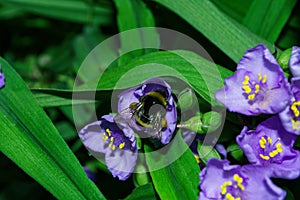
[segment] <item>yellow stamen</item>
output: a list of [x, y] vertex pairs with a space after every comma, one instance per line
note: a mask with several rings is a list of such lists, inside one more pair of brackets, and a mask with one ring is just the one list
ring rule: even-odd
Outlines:
[[273, 141], [272, 140], [269, 136], [268, 138], [267, 138], [269, 143], [272, 144]]
[[282, 144], [281, 143], [277, 143], [276, 146], [277, 152], [280, 152], [278, 153], [282, 152]]
[[110, 135], [111, 137], [111, 133], [109, 129], [108, 128], [105, 130], [109, 137]]
[[251, 88], [247, 85], [243, 86], [244, 91], [248, 94], [249, 93], [251, 92]]
[[265, 143], [266, 145], [266, 139], [262, 136], [260, 140], [259, 139], [260, 146], [263, 150], [264, 149], [266, 148]]
[[292, 106], [291, 104], [291, 109], [296, 117], [299, 117], [300, 113], [297, 107], [298, 106], [300, 106], [300, 101], [296, 101], [298, 102], [293, 102]]
[[108, 138], [109, 138], [104, 132], [102, 138], [105, 142]]
[[261, 80], [262, 80], [262, 76], [261, 73], [258, 73], [258, 79]]
[[260, 157], [265, 160], [269, 160], [271, 158], [268, 156], [266, 156], [262, 154], [259, 154]]
[[200, 164], [201, 162], [200, 157], [198, 155], [194, 155], [195, 158], [197, 163]]
[[275, 157], [279, 152], [276, 150], [275, 150], [271, 152], [270, 151], [269, 155], [271, 158]]
[[110, 149], [115, 150], [115, 146], [112, 141], [111, 143], [110, 141], [109, 148], [112, 148]]
[[242, 183], [243, 182], [243, 178], [238, 175], [239, 174], [234, 174], [233, 178], [235, 182], [236, 181], [238, 183]]
[[227, 193], [225, 197], [226, 197], [226, 200], [235, 200], [235, 198], [229, 193]]
[[254, 100], [255, 96], [255, 94], [250, 94], [252, 95], [248, 95], [248, 99], [250, 100]]
[[250, 80], [249, 76], [246, 75], [244, 78], [243, 84], [245, 85], [249, 84], [249, 78]]
[[300, 122], [298, 120], [294, 120], [293, 117], [291, 120], [292, 124], [292, 128], [295, 130], [299, 130], [300, 126]]
[[255, 93], [258, 93], [260, 89], [260, 85], [256, 84], [255, 87]]
[[114, 137], [111, 137], [110, 140], [112, 143], [114, 141]]
[[266, 83], [267, 79], [267, 77], [265, 73], [263, 77], [262, 83]]
[[125, 142], [121, 143], [119, 145], [120, 150], [121, 149], [123, 149], [125, 145]]

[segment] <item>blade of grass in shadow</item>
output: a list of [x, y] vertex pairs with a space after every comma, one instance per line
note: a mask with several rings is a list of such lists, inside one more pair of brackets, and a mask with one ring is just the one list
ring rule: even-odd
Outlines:
[[242, 21], [244, 18], [250, 6], [251, 6], [252, 0], [237, 0], [233, 1], [223, 0], [211, 0], [216, 6], [226, 14], [236, 20], [240, 23], [242, 23]]
[[263, 0], [265, 1], [258, 0], [254, 0], [248, 12], [243, 21], [243, 24], [249, 28], [253, 32], [272, 43], [274, 43], [278, 38], [289, 17], [290, 16], [295, 5], [297, 1], [295, 0], [276, 0], [278, 1], [270, 0]]
[[264, 44], [273, 52], [275, 51], [274, 46], [267, 41], [259, 37], [251, 32], [246, 28], [229, 17], [223, 13], [211, 2], [207, 0], [191, 0], [187, 3], [183, 5], [181, 0], [154, 0], [163, 5], [177, 14], [183, 18], [200, 32], [219, 48], [234, 61], [238, 62], [247, 49], [251, 48], [255, 46], [260, 43]]
[[35, 179], [47, 189], [56, 197], [62, 199], [105, 199], [98, 189], [87, 177], [78, 161], [43, 110], [37, 103], [32, 94], [20, 77], [4, 59], [0, 58], [0, 62], [6, 79], [6, 86], [0, 90], [0, 109], [1, 122], [0, 126], [1, 130], [1, 137], [0, 148], [2, 152], [10, 158], [26, 172]]
[[[159, 39], [157, 33], [154, 28], [151, 32], [142, 32], [137, 29], [135, 28], [150, 27], [155, 27], [155, 21], [150, 9], [148, 9], [144, 2], [139, 0], [123, 1], [125, 0], [114, 0], [116, 7], [118, 12], [117, 17], [118, 26], [120, 34], [121, 46], [119, 51], [120, 55], [128, 49], [134, 49], [131, 47], [136, 47], [136, 51], [120, 57], [119, 62], [119, 67], [125, 64], [134, 58], [140, 56], [149, 52], [156, 51], [156, 49], [142, 49], [146, 46], [150, 46], [144, 43], [150, 43], [158, 49], [159, 47]], [[135, 29], [130, 36], [121, 33], [131, 29]]]
[[96, 23], [107, 24], [111, 23], [112, 19], [112, 10], [111, 5], [107, 4], [101, 6], [95, 5], [89, 5], [86, 1], [68, 0], [53, 0], [49, 1], [31, 0], [0, 0], [0, 4], [15, 6], [15, 7], [44, 16], [51, 17], [57, 19], [69, 21], [79, 23], [85, 23], [92, 22]]

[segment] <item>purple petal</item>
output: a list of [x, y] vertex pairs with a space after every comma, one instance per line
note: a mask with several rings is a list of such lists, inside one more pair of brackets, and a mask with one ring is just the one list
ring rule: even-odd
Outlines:
[[[0, 73], [0, 88], [2, 88], [5, 84], [5, 77], [3, 73]], [[0, 66], [1, 68], [1, 64]]]
[[217, 91], [216, 92], [215, 96], [217, 100], [223, 104], [232, 112], [238, 112], [247, 115], [251, 115], [255, 114], [255, 111], [251, 111], [251, 106], [248, 102], [248, 101], [244, 96], [242, 92], [243, 92], [241, 87], [242, 86], [237, 83], [242, 83], [246, 74], [248, 74], [246, 70], [238, 70], [234, 75], [229, 77], [225, 79], [225, 87]]
[[300, 103], [300, 77], [296, 77], [291, 79], [291, 88], [294, 98], [293, 98], [291, 103], [280, 113], [279, 114], [282, 124], [286, 131], [287, 131], [296, 135], [300, 135], [300, 116], [296, 116], [292, 108], [297, 110], [298, 112], [300, 108], [299, 106], [294, 106], [298, 103]]
[[273, 116], [265, 121], [259, 125], [255, 131], [249, 131], [245, 127], [237, 138], [237, 142], [247, 157], [250, 163], [254, 164], [268, 167], [273, 173], [273, 177], [291, 179], [299, 177], [300, 169], [299, 152], [292, 149], [296, 136], [289, 133], [285, 131], [280, 122], [278, 116]]
[[255, 115], [263, 113], [268, 114], [275, 114], [280, 112], [291, 102], [291, 94], [288, 82], [284, 75], [282, 70], [272, 55], [266, 47], [262, 45], [259, 45], [247, 51], [238, 64], [236, 73], [232, 76], [225, 79], [225, 87], [216, 92], [216, 99], [225, 105], [230, 111], [248, 115]]
[[85, 174], [86, 172], [87, 177], [94, 182], [96, 182], [96, 177], [94, 173], [88, 168], [90, 167], [85, 166], [83, 167]]
[[104, 153], [106, 152], [105, 148], [105, 144], [103, 141], [103, 135], [104, 131], [100, 126], [102, 122], [101, 121], [97, 121], [89, 124], [80, 130], [79, 135], [80, 139], [81, 139], [84, 145], [88, 150], [93, 152]]
[[135, 167], [138, 154], [137, 152], [137, 148], [133, 151], [126, 151], [128, 150], [123, 151], [121, 150], [117, 150], [109, 154], [106, 154], [105, 156], [105, 160], [108, 168], [111, 172], [113, 176], [114, 177], [118, 177], [120, 181], [121, 180], [126, 180], [134, 170]]
[[250, 165], [244, 165], [241, 170], [242, 174], [246, 174], [248, 178], [249, 177], [246, 190], [242, 199], [259, 199], [282, 200], [286, 197], [286, 192], [274, 184], [269, 177], [270, 175], [270, 170], [267, 168], [258, 166]]
[[[213, 158], [208, 160], [207, 167], [202, 170], [200, 174], [200, 186], [201, 190], [206, 197], [208, 198], [212, 198], [221, 199], [221, 193], [220, 186], [228, 179], [224, 176], [225, 170], [223, 170], [224, 166], [229, 165], [229, 162], [225, 160], [221, 160], [213, 159]], [[240, 167], [236, 166], [234, 167], [238, 168]]]
[[126, 124], [117, 124], [114, 122], [113, 115], [104, 115], [100, 121], [94, 122], [86, 126], [79, 132], [79, 136], [85, 146], [94, 157], [101, 161], [105, 155], [105, 161], [108, 168], [112, 173], [113, 177], [117, 177], [121, 180], [126, 180], [133, 171], [136, 164], [137, 154], [137, 149], [135, 137], [135, 134], [131, 128]]
[[228, 161], [224, 161], [215, 159], [210, 159], [207, 164], [207, 166], [200, 174], [200, 184], [201, 192], [198, 199], [225, 199], [225, 195], [232, 195], [232, 197], [243, 199], [267, 199], [273, 200], [284, 199], [286, 192], [275, 185], [271, 181], [269, 177], [271, 173], [269, 169], [264, 167], [252, 165], [248, 165], [242, 166], [234, 165], [230, 166]]
[[299, 77], [300, 75], [300, 47], [294, 46], [292, 48], [292, 53], [290, 58], [289, 63], [290, 70], [293, 76], [295, 77]]
[[246, 51], [246, 52], [239, 62], [237, 68], [237, 70], [242, 69], [249, 71], [256, 75], [259, 74], [266, 75], [268, 83], [274, 84], [276, 86], [278, 82], [278, 78], [281, 76], [284, 77], [283, 71], [272, 54], [271, 53], [267, 48], [267, 47], [261, 44], [253, 48]]

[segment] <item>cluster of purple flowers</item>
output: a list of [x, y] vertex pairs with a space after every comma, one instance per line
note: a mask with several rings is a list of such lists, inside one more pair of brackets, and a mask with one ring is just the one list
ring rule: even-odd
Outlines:
[[250, 164], [242, 166], [236, 165], [229, 165], [228, 161], [212, 159], [209, 160], [206, 168], [201, 172], [200, 177], [201, 181], [200, 186], [201, 190], [199, 199], [225, 199], [230, 200], [253, 199], [284, 199], [286, 192], [272, 183], [271, 178], [296, 179], [300, 174], [300, 160], [299, 151], [294, 150], [293, 146], [297, 136], [300, 132], [300, 47], [293, 47], [289, 63], [290, 70], [293, 76], [290, 81], [284, 76], [284, 72], [268, 49], [263, 45], [259, 45], [247, 51], [238, 64], [236, 72], [231, 76], [225, 79], [225, 87], [216, 92], [216, 99], [222, 103], [231, 111], [250, 116], [262, 114], [274, 114], [258, 125], [256, 130], [250, 130], [245, 126], [241, 132], [237, 137], [236, 140], [248, 159]]
[[87, 125], [80, 130], [79, 135], [85, 146], [94, 157], [100, 160], [105, 159], [106, 164], [112, 175], [120, 180], [126, 180], [134, 170], [138, 155], [138, 151], [136, 139], [136, 132], [142, 137], [149, 137], [158, 141], [162, 144], [169, 144], [176, 126], [177, 116], [176, 105], [171, 93], [171, 88], [162, 78], [152, 78], [145, 81], [140, 85], [122, 92], [118, 97], [118, 113], [115, 115], [111, 114], [102, 116], [100, 120]]

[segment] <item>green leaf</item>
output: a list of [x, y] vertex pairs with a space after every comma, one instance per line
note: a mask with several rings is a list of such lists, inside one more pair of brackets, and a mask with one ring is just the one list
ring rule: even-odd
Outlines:
[[213, 3], [207, 0], [191, 0], [183, 5], [181, 0], [154, 0], [163, 5], [171, 10], [184, 19], [200, 32], [219, 48], [234, 61], [238, 62], [245, 52], [246, 50], [255, 46], [260, 43], [264, 44], [271, 50], [272, 54], [275, 50], [273, 45], [267, 41], [257, 36], [235, 21], [231, 19], [219, 10], [216, 7]]
[[[155, 27], [155, 21], [150, 9], [148, 9], [144, 2], [139, 0], [123, 1], [125, 0], [114, 0], [118, 12], [117, 17], [118, 26], [120, 34], [121, 46], [119, 51], [121, 55], [129, 49], [134, 49], [138, 50], [123, 56], [119, 58], [119, 65], [121, 66], [123, 65], [135, 57], [137, 57], [146, 53], [159, 49], [159, 38], [157, 33], [154, 28], [151, 31], [143, 32], [138, 29], [144, 27]], [[157, 48], [152, 50], [148, 49], [144, 49], [149, 42], [153, 46]], [[129, 37], [128, 34], [123, 34], [121, 32], [133, 29]]]
[[162, 200], [170, 200], [183, 199], [190, 200], [197, 199], [199, 192], [199, 175], [200, 169], [195, 159], [193, 154], [189, 148], [182, 139], [180, 134], [177, 134], [168, 146], [164, 147], [165, 149], [161, 151], [152, 151], [151, 147], [145, 145], [146, 157], [146, 161], [156, 190]]
[[92, 23], [90, 22], [105, 24], [109, 24], [112, 19], [112, 12], [111, 5], [106, 4], [101, 6], [97, 5], [90, 5], [86, 3], [88, 2], [77, 0], [53, 0], [49, 1], [31, 0], [0, 0], [0, 4], [15, 6], [16, 8], [20, 8], [24, 10], [45, 16], [68, 21], [80, 23]]
[[[194, 53], [187, 51], [175, 50], [177, 51], [159, 52], [155, 52], [139, 57], [126, 65], [119, 68], [108, 69], [101, 77], [97, 89], [101, 90], [122, 89], [134, 86], [151, 77], [166, 76], [173, 76], [187, 81], [193, 89], [207, 101], [213, 105], [218, 104], [214, 99], [214, 95], [217, 90], [223, 87], [223, 81], [225, 77], [232, 75], [231, 71], [227, 69], [210, 62]], [[99, 81], [91, 80], [91, 83], [81, 87], [81, 89], [91, 89], [94, 84]], [[144, 69], [152, 69], [145, 71], [148, 73], [140, 73], [140, 66], [144, 67]], [[139, 73], [137, 77], [137, 72], [134, 68], [137, 68]]]
[[276, 0], [278, 1], [270, 0], [263, 0], [265, 1], [258, 0], [254, 0], [248, 12], [243, 21], [243, 24], [249, 28], [253, 32], [272, 43], [274, 43], [278, 38], [283, 28], [288, 20], [297, 1], [295, 0]]
[[197, 149], [199, 156], [199, 157], [204, 164], [206, 165], [208, 160], [208, 159], [213, 158], [221, 159], [220, 155], [219, 154], [215, 148], [214, 148], [210, 145], [203, 144], [203, 143], [199, 141], [198, 144]]
[[237, 160], [241, 160], [242, 156], [243, 156], [243, 152], [239, 146], [238, 144], [234, 143], [233, 143], [228, 146], [226, 151], [232, 155], [232, 157], [236, 159]]
[[0, 145], [0, 150], [20, 167], [59, 199], [105, 199], [104, 197], [94, 184], [89, 180], [84, 172], [82, 167], [41, 107], [37, 103], [32, 94], [20, 77], [6, 61], [0, 58], [0, 62], [5, 76], [6, 83], [5, 87], [0, 90], [0, 126], [1, 130], [0, 135], [1, 140]]
[[71, 98], [59, 96], [59, 95], [43, 93], [44, 92], [34, 92], [34, 97], [40, 106], [45, 107], [53, 107], [70, 105], [85, 104], [95, 103], [95, 100], [77, 99], [72, 99], [72, 96]]
[[155, 192], [152, 184], [150, 183], [147, 184], [142, 186], [140, 186], [134, 189], [132, 193], [123, 200], [135, 200], [139, 199], [148, 200], [156, 200], [157, 198], [155, 197], [156, 193]]
[[223, 0], [211, 0], [216, 6], [226, 14], [236, 20], [241, 23], [245, 16], [250, 6], [251, 6], [252, 0], [237, 0], [233, 1]]

